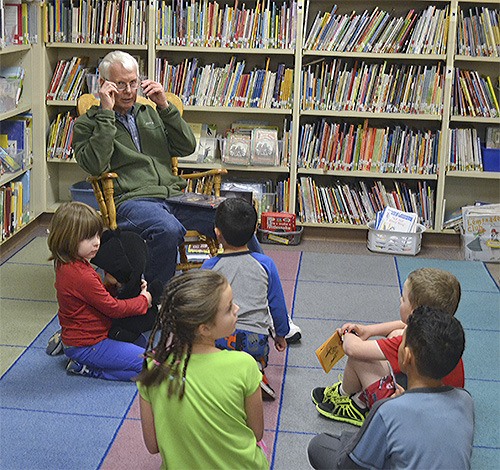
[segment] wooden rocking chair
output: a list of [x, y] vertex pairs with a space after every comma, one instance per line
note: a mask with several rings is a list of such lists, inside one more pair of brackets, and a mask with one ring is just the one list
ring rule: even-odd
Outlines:
[[[90, 176], [86, 179], [91, 183], [105, 225], [114, 231], [117, 227], [116, 218], [116, 209], [114, 199], [114, 185], [113, 180], [119, 176], [115, 173], [106, 172], [98, 176]], [[219, 196], [221, 187], [222, 175], [227, 173], [227, 169], [215, 169], [194, 173], [179, 175], [178, 158], [172, 157], [172, 173], [188, 181], [186, 191]], [[207, 244], [211, 258], [218, 253], [218, 241], [186, 227], [187, 232], [184, 238], [184, 242], [179, 246], [179, 262], [176, 267], [177, 270], [184, 271], [200, 267], [203, 262], [195, 261], [189, 261], [187, 254], [189, 245]], [[84, 94], [77, 100], [77, 115], [83, 115], [91, 106], [99, 104], [99, 99], [91, 94]], [[178, 109], [181, 115], [183, 114], [183, 103], [177, 95], [167, 92], [166, 96], [168, 101]], [[138, 96], [137, 102], [155, 107], [154, 103], [146, 98]]]

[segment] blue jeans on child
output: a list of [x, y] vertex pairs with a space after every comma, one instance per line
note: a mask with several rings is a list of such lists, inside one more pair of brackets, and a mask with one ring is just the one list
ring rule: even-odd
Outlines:
[[[214, 227], [215, 209], [171, 203], [159, 198], [141, 198], [126, 201], [119, 205], [117, 211], [117, 223], [122, 230], [128, 230], [138, 233], [147, 243], [149, 254], [149, 260], [145, 275], [147, 282], [158, 279], [164, 284], [174, 275], [177, 261], [177, 248], [183, 240], [187, 226], [191, 230], [196, 230], [205, 235], [215, 238]], [[248, 246], [251, 251], [263, 252], [261, 247], [254, 235]]]
[[65, 355], [78, 363], [86, 365], [90, 372], [89, 375], [96, 378], [100, 378], [108, 380], [125, 381], [129, 381], [140, 373], [142, 369], [144, 349], [132, 343], [117, 341], [110, 339], [106, 339], [90, 347], [71, 347], [65, 346], [64, 351]]
[[253, 357], [260, 365], [261, 371], [267, 366], [269, 353], [269, 346], [268, 335], [264, 334], [260, 334], [243, 330], [236, 329], [234, 333], [227, 337], [218, 339], [215, 344], [218, 349], [245, 351]]

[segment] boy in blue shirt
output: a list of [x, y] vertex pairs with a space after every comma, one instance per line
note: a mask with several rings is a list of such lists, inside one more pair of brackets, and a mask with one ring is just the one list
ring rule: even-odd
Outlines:
[[276, 266], [272, 259], [266, 255], [249, 251], [247, 244], [254, 234], [257, 222], [257, 213], [251, 204], [241, 198], [228, 198], [217, 207], [215, 218], [215, 232], [224, 249], [224, 253], [205, 261], [201, 269], [210, 269], [218, 271], [226, 277], [233, 290], [234, 301], [240, 308], [235, 332], [231, 336], [217, 340], [216, 346], [222, 349], [245, 351], [254, 357], [258, 363], [263, 375], [261, 386], [264, 398], [275, 399], [275, 393], [268, 383], [264, 370], [268, 363], [269, 345], [268, 339], [270, 327], [275, 329], [274, 342], [276, 350], [283, 352], [287, 345], [285, 337], [290, 331], [288, 314], [282, 286]]
[[408, 390], [396, 397], [377, 401], [358, 433], [344, 433], [338, 437], [328, 434], [321, 434], [312, 439], [308, 447], [309, 462], [315, 469], [339, 468], [374, 468], [378, 469], [429, 468], [470, 468], [474, 428], [474, 408], [472, 398], [466, 390], [444, 385], [442, 379], [454, 369], [462, 356], [465, 344], [464, 330], [458, 320], [438, 309], [427, 307], [418, 307], [409, 318], [398, 352], [398, 362], [401, 369], [408, 377]]

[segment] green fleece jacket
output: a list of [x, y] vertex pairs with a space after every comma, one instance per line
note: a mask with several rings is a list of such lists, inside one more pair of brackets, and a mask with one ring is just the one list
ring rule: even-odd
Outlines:
[[182, 178], [173, 175], [171, 169], [171, 156], [183, 157], [194, 152], [197, 143], [191, 130], [174, 105], [158, 112], [150, 106], [135, 103], [134, 112], [143, 152], [137, 151], [130, 134], [122, 124], [116, 120], [114, 111], [106, 110], [93, 106], [75, 122], [73, 140], [73, 146], [77, 162], [87, 172], [92, 175], [99, 175], [106, 171], [116, 172], [119, 176], [115, 181], [115, 201], [117, 205], [129, 199], [144, 197], [164, 198], [179, 194], [186, 184]]

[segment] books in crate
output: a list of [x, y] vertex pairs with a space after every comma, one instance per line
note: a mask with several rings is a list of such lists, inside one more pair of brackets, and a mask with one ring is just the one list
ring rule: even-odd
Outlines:
[[405, 212], [388, 206], [382, 211], [377, 212], [375, 220], [374, 228], [378, 230], [402, 232], [415, 233], [417, 224], [418, 217], [416, 213]]

